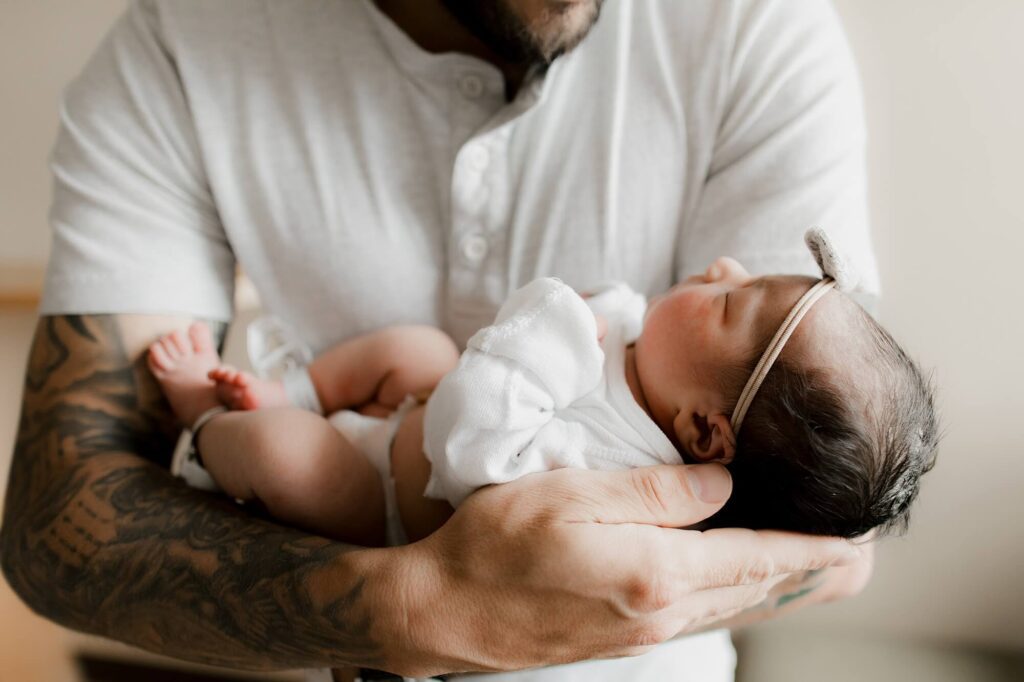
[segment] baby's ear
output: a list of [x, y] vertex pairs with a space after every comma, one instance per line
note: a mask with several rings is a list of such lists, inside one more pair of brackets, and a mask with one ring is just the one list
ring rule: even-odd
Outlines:
[[693, 457], [702, 462], [717, 462], [725, 465], [731, 463], [735, 455], [735, 437], [728, 417], [722, 414], [715, 414], [708, 416], [701, 415], [694, 413], [692, 417], [692, 423], [695, 428], [688, 433], [685, 443]]

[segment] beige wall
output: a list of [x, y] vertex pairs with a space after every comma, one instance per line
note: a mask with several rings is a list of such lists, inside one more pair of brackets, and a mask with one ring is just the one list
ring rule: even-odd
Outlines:
[[85, 2], [70, 2], [66, 0], [0, 0], [0, 268], [13, 262], [35, 264], [45, 259], [49, 246], [46, 218], [50, 188], [47, 159], [57, 128], [57, 102], [62, 88], [82, 66], [106, 29], [126, 4], [125, 0], [89, 0]]
[[755, 637], [748, 637], [741, 643], [737, 682], [1020, 682], [1024, 677], [1024, 657], [925, 642], [912, 642], [899, 638], [887, 638], [865, 632], [828, 629], [794, 629], [777, 627], [766, 630]]
[[[882, 312], [885, 321], [912, 352], [935, 371], [946, 434], [937, 469], [928, 477], [909, 537], [884, 543], [875, 580], [861, 599], [808, 612], [774, 627], [768, 638], [779, 632], [861, 632], [1024, 651], [1024, 592], [1018, 576], [1024, 561], [1024, 437], [1016, 427], [1024, 400], [1016, 393], [1024, 378], [1019, 352], [1024, 346], [1024, 285], [1016, 271], [1024, 253], [1024, 90], [1022, 86], [1024, 3], [1020, 0], [836, 0], [862, 68], [868, 107], [873, 221], [886, 291]], [[124, 2], [120, 0], [0, 0], [0, 259], [0, 268], [13, 261], [42, 262], [47, 250], [45, 215], [49, 186], [45, 162], [55, 129], [57, 96]], [[0, 396], [0, 466], [5, 470], [13, 422], [13, 383]], [[4, 337], [4, 357], [22, 358], [26, 331]]]
[[862, 598], [793, 619], [800, 626], [830, 625], [1024, 650], [1024, 591], [1019, 580], [1024, 558], [1024, 433], [1020, 429], [1024, 371], [1020, 354], [1024, 344], [1024, 282], [1019, 275], [1024, 246], [1024, 90], [1022, 86], [1024, 1], [994, 0], [967, 3], [956, 0], [841, 0], [837, 1], [861, 67], [868, 107], [873, 226], [882, 265], [885, 290], [881, 317], [922, 363], [934, 369], [946, 433], [936, 469], [927, 477], [909, 537], [884, 543], [875, 580]]

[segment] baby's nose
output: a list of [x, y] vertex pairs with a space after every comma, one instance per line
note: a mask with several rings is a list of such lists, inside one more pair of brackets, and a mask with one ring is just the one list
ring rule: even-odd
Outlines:
[[706, 281], [718, 281], [730, 279], [743, 279], [749, 277], [749, 274], [739, 262], [730, 257], [718, 257], [708, 268], [705, 274]]

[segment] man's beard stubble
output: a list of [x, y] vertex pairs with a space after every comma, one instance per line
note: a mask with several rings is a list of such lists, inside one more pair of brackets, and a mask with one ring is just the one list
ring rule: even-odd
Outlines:
[[549, 64], [560, 55], [572, 49], [581, 42], [598, 19], [603, 0], [587, 0], [581, 3], [572, 3], [555, 0], [546, 0], [546, 7], [540, 16], [529, 23], [509, 5], [510, 0], [441, 0], [453, 16], [500, 57], [514, 64]]

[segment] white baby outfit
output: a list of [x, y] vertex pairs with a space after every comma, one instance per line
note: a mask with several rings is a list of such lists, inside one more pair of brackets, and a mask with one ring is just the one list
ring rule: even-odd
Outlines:
[[[625, 348], [639, 337], [647, 302], [625, 284], [610, 285], [586, 300], [558, 279], [542, 277], [513, 292], [501, 308], [494, 323], [473, 335], [455, 370], [444, 377], [427, 403], [424, 431], [424, 449], [433, 469], [425, 494], [458, 505], [473, 491], [484, 485], [507, 482], [527, 474], [566, 467], [611, 470], [683, 462], [673, 444], [635, 400], [625, 378]], [[608, 320], [608, 328], [602, 342], [598, 342], [595, 312]]]

